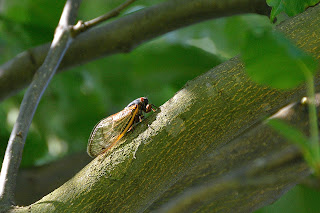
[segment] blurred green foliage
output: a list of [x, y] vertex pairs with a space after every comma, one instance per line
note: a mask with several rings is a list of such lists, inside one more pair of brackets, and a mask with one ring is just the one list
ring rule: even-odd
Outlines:
[[[120, 110], [136, 97], [147, 96], [152, 103], [159, 106], [169, 99], [188, 81], [198, 76], [224, 61], [238, 54], [243, 45], [246, 34], [247, 26], [266, 23], [267, 18], [255, 15], [245, 15], [214, 20], [205, 22], [169, 33], [139, 47], [129, 54], [120, 54], [107, 57], [56, 75], [51, 82], [40, 103], [28, 135], [23, 155], [22, 167], [44, 164], [74, 152], [85, 150], [89, 134], [96, 123], [101, 119]], [[2, 2], [0, 9], [0, 62], [3, 63], [26, 49], [42, 44], [51, 40], [65, 1], [54, 0], [12, 0]], [[22, 92], [0, 103], [0, 162], [3, 158], [7, 142], [23, 96]], [[79, 19], [88, 20], [104, 13], [122, 3], [122, 0], [109, 1], [98, 0], [94, 1], [83, 1], [79, 14]], [[125, 11], [123, 15], [163, 1], [157, 0], [139, 0], [132, 7]]]
[[271, 205], [264, 207], [257, 211], [255, 212], [258, 213], [276, 213], [280, 212], [301, 213], [318, 213], [319, 211], [320, 195], [320, 191], [303, 186], [298, 185], [292, 189], [284, 195], [277, 201]]
[[[186, 82], [207, 71], [223, 61], [237, 54], [240, 46], [230, 41], [233, 35], [237, 35], [240, 44], [245, 31], [239, 28], [234, 29], [240, 21], [249, 22], [262, 19], [258, 16], [250, 15], [206, 22], [170, 33], [141, 46], [129, 54], [120, 54], [101, 59], [55, 76], [50, 84], [41, 101], [36, 113], [27, 139], [21, 166], [30, 166], [46, 163], [68, 154], [86, 149], [87, 139], [94, 125], [101, 119], [122, 109], [132, 100], [141, 96], [147, 96], [152, 103], [159, 106], [175, 94]], [[62, 10], [63, 3], [53, 7], [44, 14], [40, 9], [46, 1], [40, 3], [24, 0], [20, 5], [18, 1], [5, 2], [2, 11], [0, 26], [1, 63], [15, 56], [20, 52], [28, 48], [50, 41]], [[0, 108], [1, 141], [7, 141], [19, 108], [23, 93], [23, 92], [1, 103]], [[79, 17], [83, 20], [87, 20], [101, 14], [119, 5], [122, 1], [114, 1], [110, 4], [103, 1], [97, 1], [93, 4], [85, 0], [80, 9]], [[146, 1], [139, 1], [123, 13], [131, 12], [151, 5], [159, 1]], [[0, 157], [2, 158], [7, 144], [3, 143], [0, 146]], [[12, 30], [7, 25], [24, 26], [18, 31]], [[32, 34], [46, 34], [40, 40]]]

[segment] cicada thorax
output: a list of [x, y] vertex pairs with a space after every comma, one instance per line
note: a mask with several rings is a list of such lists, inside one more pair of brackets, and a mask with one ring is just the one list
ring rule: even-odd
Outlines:
[[133, 101], [126, 107], [121, 111], [102, 120], [95, 126], [89, 138], [87, 149], [88, 154], [92, 157], [94, 157], [108, 150], [112, 147], [124, 136], [127, 131], [131, 129], [134, 124], [140, 122], [143, 118], [143, 112], [151, 112], [152, 106], [148, 104], [148, 98], [141, 97]]

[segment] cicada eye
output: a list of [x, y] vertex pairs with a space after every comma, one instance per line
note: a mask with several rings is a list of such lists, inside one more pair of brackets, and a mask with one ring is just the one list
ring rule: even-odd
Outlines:
[[145, 97], [141, 97], [140, 100], [141, 103], [145, 103], [147, 106], [148, 102], [148, 98]]

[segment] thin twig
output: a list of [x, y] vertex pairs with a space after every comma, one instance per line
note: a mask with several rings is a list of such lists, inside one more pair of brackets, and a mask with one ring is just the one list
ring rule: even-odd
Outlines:
[[137, 0], [128, 0], [116, 8], [101, 16], [85, 22], [79, 21], [73, 28], [73, 35], [75, 35], [75, 36], [82, 32], [83, 32], [107, 20], [117, 16], [121, 13], [120, 12], [126, 8], [131, 4]]
[[26, 137], [35, 112], [42, 95], [56, 71], [62, 59], [72, 40], [69, 26], [75, 22], [77, 13], [81, 0], [67, 0], [52, 42], [47, 56], [44, 62], [36, 73], [30, 86], [26, 92], [22, 101], [19, 114], [10, 136], [4, 159], [2, 166], [0, 180], [0, 205], [6, 207], [7, 207], [13, 204], [16, 181], [17, 175], [21, 160]]

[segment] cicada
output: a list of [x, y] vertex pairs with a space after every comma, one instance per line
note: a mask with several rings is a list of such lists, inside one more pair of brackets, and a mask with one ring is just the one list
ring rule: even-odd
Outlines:
[[149, 103], [148, 99], [145, 97], [141, 97], [136, 99], [130, 103], [121, 111], [117, 113], [103, 119], [95, 125], [91, 133], [88, 141], [87, 152], [89, 156], [94, 157], [107, 151], [116, 145], [119, 140], [129, 131], [131, 130], [134, 124], [141, 122], [144, 116], [143, 113], [149, 113], [151, 110], [155, 112], [155, 106]]

